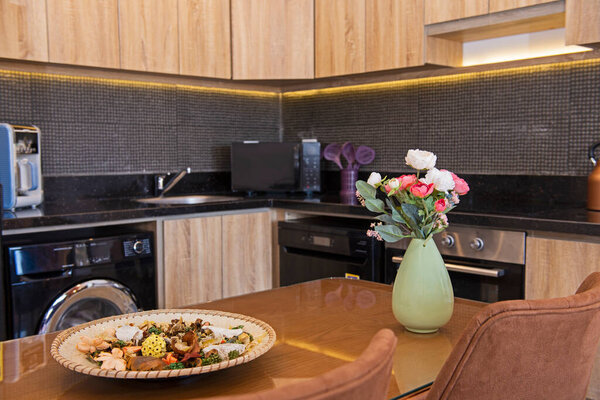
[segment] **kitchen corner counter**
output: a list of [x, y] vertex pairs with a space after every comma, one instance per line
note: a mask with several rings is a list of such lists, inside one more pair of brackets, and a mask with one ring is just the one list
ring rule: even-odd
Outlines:
[[[355, 199], [342, 199], [337, 195], [325, 194], [312, 197], [279, 195], [275, 196], [244, 197], [234, 200], [191, 205], [157, 205], [137, 203], [131, 198], [99, 200], [88, 199], [69, 202], [46, 202], [38, 209], [28, 209], [20, 210], [15, 213], [3, 212], [3, 233], [25, 229], [77, 225], [157, 218], [171, 216], [215, 212], [220, 212], [269, 207], [305, 213], [348, 216], [360, 218], [369, 218], [375, 215], [357, 204]], [[590, 212], [581, 207], [559, 207], [548, 209], [531, 206], [500, 205], [496, 204], [482, 207], [464, 202], [448, 215], [451, 224], [491, 227], [502, 229], [530, 231], [539, 231], [596, 236], [600, 236], [600, 212]]]

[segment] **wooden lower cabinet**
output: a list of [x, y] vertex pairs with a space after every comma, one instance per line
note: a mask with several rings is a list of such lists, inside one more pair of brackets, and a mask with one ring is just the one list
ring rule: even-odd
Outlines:
[[165, 295], [165, 308], [174, 308], [214, 300], [222, 298], [222, 274], [221, 267], [222, 261], [221, 216], [217, 216], [164, 221], [164, 273]]
[[269, 211], [247, 214], [223, 215], [223, 297], [229, 297], [272, 288], [272, 244], [271, 215]]
[[[580, 284], [591, 272], [600, 271], [600, 242], [589, 242], [569, 240], [560, 240], [548, 238], [527, 237], [527, 244], [525, 299], [535, 299], [561, 297], [574, 294]], [[598, 350], [586, 398], [600, 400], [600, 352]]]
[[253, 213], [169, 220], [164, 221], [163, 229], [164, 243], [164, 270], [165, 308], [174, 308], [272, 288], [273, 284], [272, 271], [273, 260], [272, 245], [271, 214], [267, 211]]
[[600, 271], [600, 243], [569, 240], [560, 240], [549, 238], [527, 237], [525, 299], [535, 299], [559, 297], [574, 294], [579, 285], [591, 272]]

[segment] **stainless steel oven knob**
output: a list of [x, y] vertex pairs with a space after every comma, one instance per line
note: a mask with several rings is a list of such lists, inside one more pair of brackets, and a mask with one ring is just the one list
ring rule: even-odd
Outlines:
[[479, 238], [476, 238], [472, 240], [469, 245], [472, 249], [476, 251], [480, 251], [483, 250], [484, 246], [484, 242], [483, 239]]
[[452, 248], [455, 244], [455, 240], [453, 236], [448, 234], [441, 239], [441, 245], [448, 248]]

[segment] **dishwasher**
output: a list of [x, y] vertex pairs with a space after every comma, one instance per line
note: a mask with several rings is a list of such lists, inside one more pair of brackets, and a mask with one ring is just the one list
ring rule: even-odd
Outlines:
[[332, 277], [342, 277], [354, 279], [361, 279], [378, 282], [383, 282], [384, 263], [384, 244], [371, 237], [367, 237], [366, 232], [369, 228], [371, 221], [344, 218], [324, 217], [316, 217], [278, 222], [278, 237], [280, 260], [280, 287], [307, 281]]

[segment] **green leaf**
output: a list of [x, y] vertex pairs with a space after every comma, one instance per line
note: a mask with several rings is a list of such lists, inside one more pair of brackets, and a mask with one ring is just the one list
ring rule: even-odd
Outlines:
[[423, 232], [419, 229], [419, 221], [421, 220], [418, 215], [418, 207], [411, 204], [403, 203], [401, 206], [401, 213], [406, 222], [413, 232], [416, 238], [424, 238]]
[[433, 222], [430, 223], [426, 225], [422, 228], [422, 231], [425, 237], [427, 237], [431, 232], [431, 230], [433, 226]]
[[385, 208], [384, 203], [382, 200], [378, 199], [365, 198], [365, 205], [368, 210], [374, 212], [385, 213]]
[[370, 199], [375, 199], [376, 195], [376, 188], [372, 186], [366, 182], [361, 180], [358, 180], [355, 185], [360, 194], [365, 200]]
[[401, 230], [397, 226], [393, 225], [379, 225], [374, 228], [386, 242], [395, 242], [404, 238], [409, 237], [409, 236], [403, 234]]
[[387, 224], [392, 224], [392, 226], [395, 222], [391, 215], [385, 214], [383, 214], [376, 217], [374, 217], [378, 220], [383, 222]]
[[397, 222], [407, 225], [408, 225], [404, 218], [402, 216], [398, 211], [396, 208], [392, 208], [392, 219]]
[[421, 217], [419, 215], [419, 208], [413, 204], [403, 203], [401, 206], [403, 211], [405, 215], [412, 219], [415, 224], [417, 224], [421, 221]]

